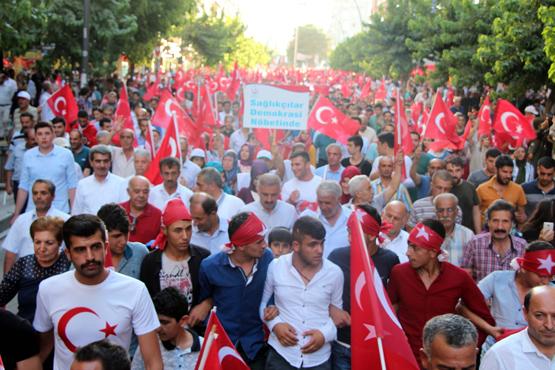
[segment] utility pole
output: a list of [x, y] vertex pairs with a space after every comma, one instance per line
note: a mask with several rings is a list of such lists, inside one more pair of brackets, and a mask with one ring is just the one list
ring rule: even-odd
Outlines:
[[84, 16], [83, 21], [83, 41], [82, 54], [81, 77], [81, 87], [87, 86], [87, 82], [88, 78], [87, 76], [87, 72], [89, 61], [89, 34], [90, 12], [90, 0], [83, 0], [83, 12]]
[[298, 25], [295, 29], [294, 47], [293, 60], [293, 68], [296, 68], [297, 61], [298, 45], [298, 37], [299, 29]]

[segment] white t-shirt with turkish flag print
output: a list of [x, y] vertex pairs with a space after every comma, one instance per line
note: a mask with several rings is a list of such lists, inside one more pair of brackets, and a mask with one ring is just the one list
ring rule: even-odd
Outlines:
[[95, 285], [86, 285], [79, 283], [75, 277], [75, 271], [70, 271], [54, 276], [41, 282], [37, 296], [37, 306], [33, 325], [36, 330], [43, 333], [54, 329], [55, 347], [54, 370], [65, 370], [70, 368], [76, 349], [93, 342], [104, 339], [121, 346], [128, 350], [131, 341], [132, 329], [138, 336], [146, 334], [157, 329], [160, 324], [153, 304], [145, 285], [140, 281], [113, 271], [109, 271], [109, 275], [102, 283]]

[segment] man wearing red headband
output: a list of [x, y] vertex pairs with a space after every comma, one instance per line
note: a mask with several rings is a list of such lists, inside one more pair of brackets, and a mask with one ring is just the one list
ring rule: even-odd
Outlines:
[[198, 278], [201, 261], [211, 253], [205, 249], [190, 244], [192, 229], [192, 217], [181, 198], [175, 198], [168, 201], [162, 213], [162, 228], [154, 243], [157, 250], [145, 257], [141, 267], [140, 279], [145, 283], [151, 296], [155, 296], [159, 292], [168, 287], [174, 287], [187, 298], [189, 307], [195, 306], [199, 301], [199, 283]]
[[230, 243], [226, 244], [227, 248], [223, 251], [212, 255], [202, 262], [199, 275], [200, 287], [200, 299], [201, 303], [190, 312], [190, 325], [194, 325], [206, 318], [212, 306], [216, 306], [218, 310], [218, 317], [230, 338], [245, 361], [252, 370], [264, 369], [266, 357], [266, 349], [262, 322], [258, 314], [269, 264], [273, 259], [272, 253], [266, 246], [264, 236], [267, 228], [254, 213], [243, 212], [234, 216], [229, 223], [228, 232]]
[[[387, 223], [383, 223], [379, 214], [375, 208], [367, 204], [360, 204], [355, 210], [361, 225], [368, 252], [380, 276], [385, 287], [387, 285], [392, 268], [400, 262], [395, 252], [384, 248], [380, 248], [378, 244], [378, 239], [381, 233], [387, 234], [391, 225]], [[332, 354], [333, 368], [343, 369], [342, 364], [349, 364], [351, 359], [350, 342], [350, 326], [340, 327], [343, 313], [338, 311], [334, 306], [330, 306], [330, 313], [336, 324], [338, 324], [337, 340], [332, 345]], [[351, 273], [350, 254], [351, 246], [336, 249], [329, 255], [328, 259], [340, 267], [343, 273], [344, 280], [343, 291], [343, 307], [346, 313], [350, 313], [351, 287], [351, 282], [350, 277]]]
[[439, 221], [427, 219], [417, 224], [409, 235], [407, 255], [409, 262], [398, 265], [393, 268], [388, 286], [388, 294], [412, 348], [415, 358], [419, 358], [419, 350], [422, 346], [422, 331], [425, 324], [428, 320], [435, 316], [448, 313], [455, 313], [458, 302], [462, 300], [470, 311], [482, 317], [491, 325], [495, 325], [492, 317], [480, 291], [467, 272], [447, 262], [440, 262], [438, 258], [445, 235], [445, 229]]

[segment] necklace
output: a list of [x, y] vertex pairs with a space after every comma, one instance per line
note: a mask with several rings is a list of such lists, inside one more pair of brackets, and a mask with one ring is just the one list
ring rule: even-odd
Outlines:
[[308, 284], [312, 279], [313, 278], [309, 278], [305, 275], [299, 270], [297, 269], [298, 272], [304, 280], [306, 280]]

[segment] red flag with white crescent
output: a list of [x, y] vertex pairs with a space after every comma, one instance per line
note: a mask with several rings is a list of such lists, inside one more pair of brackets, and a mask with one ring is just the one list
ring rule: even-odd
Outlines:
[[507, 136], [513, 139], [514, 143], [511, 143], [512, 146], [521, 146], [525, 139], [532, 140], [536, 138], [536, 132], [531, 121], [530, 121], [513, 105], [509, 101], [502, 99], [498, 99], [495, 114], [493, 125], [493, 128], [496, 134], [500, 134], [503, 136]]
[[55, 116], [61, 116], [65, 118], [66, 124], [66, 130], [68, 130], [71, 125], [77, 118], [78, 110], [78, 106], [72, 91], [69, 85], [65, 85], [60, 89], [53, 94], [47, 99], [47, 103], [52, 112]]
[[359, 219], [364, 211], [359, 210], [352, 213], [347, 224], [350, 234], [351, 245], [350, 249], [351, 277], [351, 369], [356, 370], [379, 369], [389, 369], [418, 370], [419, 368], [400, 323], [396, 316], [380, 277], [369, 255], [365, 244]]
[[431, 138], [438, 140], [452, 140], [456, 135], [456, 129], [457, 119], [454, 115], [448, 108], [438, 92], [436, 95], [434, 103], [426, 124], [425, 130], [422, 136], [424, 137]]
[[[135, 132], [134, 128], [134, 124], [131, 116], [131, 112], [127, 90], [126, 86], [123, 84], [120, 90], [120, 94], [116, 108], [114, 116], [114, 120], [118, 121], [119, 120], [123, 121], [122, 129], [129, 129]], [[117, 132], [112, 139], [115, 145], [119, 145], [120, 141], [119, 136], [121, 132]], [[134, 147], [138, 147], [138, 142], [135, 136]]]
[[309, 117], [307, 126], [340, 142], [346, 144], [349, 137], [356, 134], [360, 127], [359, 123], [346, 115], [331, 103], [331, 101], [323, 96], [320, 96], [318, 100], [313, 107]]
[[491, 109], [491, 105], [489, 95], [487, 95], [479, 111], [478, 116], [479, 123], [478, 126], [478, 135], [481, 136], [485, 135], [490, 136], [492, 128]]
[[160, 184], [163, 180], [160, 173], [159, 166], [159, 162], [166, 157], [174, 157], [181, 160], [181, 153], [176, 116], [174, 113], [172, 121], [172, 124], [169, 124], [159, 149], [151, 162], [144, 176], [154, 185]]

